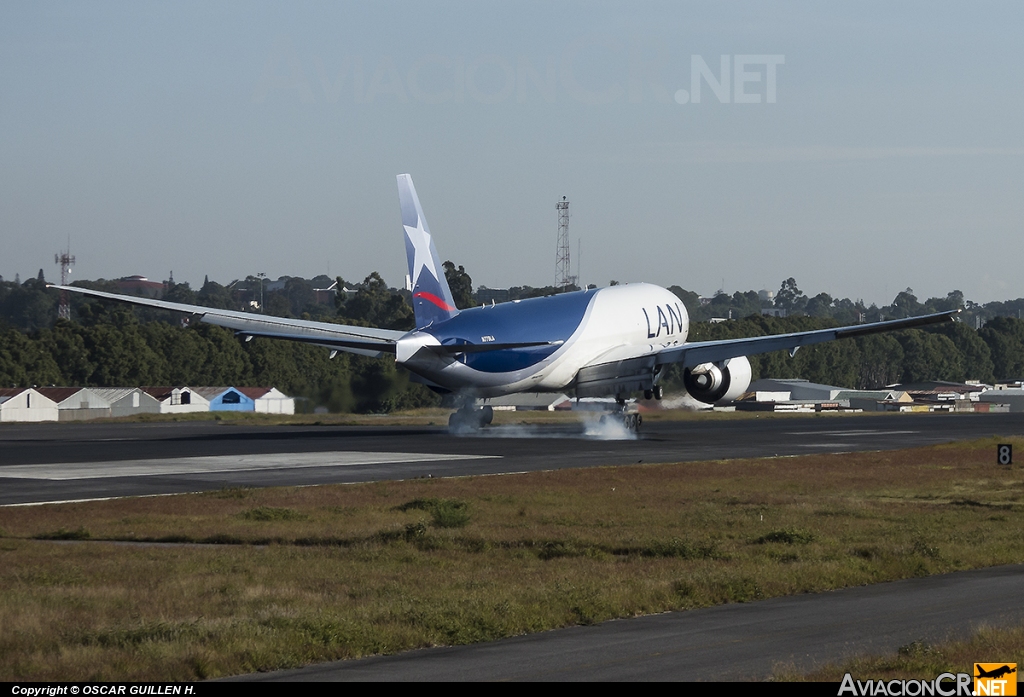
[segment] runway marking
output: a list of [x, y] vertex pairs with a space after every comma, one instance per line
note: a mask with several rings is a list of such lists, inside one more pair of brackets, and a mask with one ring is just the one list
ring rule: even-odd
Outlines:
[[174, 496], [204, 493], [199, 491], [193, 492], [181, 492], [157, 494], [146, 494], [134, 496], [116, 496], [46, 501], [37, 501], [17, 503], [0, 504], [0, 508], [15, 507], [23, 507], [53, 505], [57, 505], [75, 503], [84, 503], [102, 501], [120, 500], [131, 498], [146, 498]]
[[893, 430], [871, 429], [868, 430], [803, 431], [788, 432], [788, 435], [804, 435], [827, 436], [851, 436], [874, 435], [898, 435], [915, 434], [921, 432], [916, 430]]
[[846, 448], [851, 447], [851, 444], [845, 442], [829, 443], [825, 442], [825, 443], [796, 444], [796, 447], [809, 448]]
[[51, 480], [66, 480], [195, 474], [317, 467], [330, 467], [499, 458], [501, 456], [418, 453], [335, 451], [329, 452], [215, 456], [82, 463], [41, 464], [0, 467], [0, 478]]

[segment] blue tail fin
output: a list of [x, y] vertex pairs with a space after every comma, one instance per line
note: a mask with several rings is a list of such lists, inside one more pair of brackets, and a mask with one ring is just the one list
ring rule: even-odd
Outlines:
[[443, 268], [434, 245], [410, 174], [400, 174], [397, 179], [407, 254], [413, 297], [412, 301], [417, 328], [452, 318], [459, 313], [446, 279]]

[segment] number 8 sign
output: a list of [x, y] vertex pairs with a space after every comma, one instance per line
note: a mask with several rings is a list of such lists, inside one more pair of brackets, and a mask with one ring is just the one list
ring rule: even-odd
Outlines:
[[1012, 444], [999, 444], [997, 447], [997, 463], [1001, 465], [1012, 465]]

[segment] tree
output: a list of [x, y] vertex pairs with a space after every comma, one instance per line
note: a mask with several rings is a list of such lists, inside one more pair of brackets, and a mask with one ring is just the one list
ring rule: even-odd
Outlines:
[[890, 307], [890, 312], [893, 317], [898, 319], [915, 316], [923, 313], [925, 306], [918, 302], [917, 297], [913, 294], [913, 290], [909, 287], [904, 291], [900, 292], [896, 297]]
[[775, 306], [784, 310], [789, 314], [795, 314], [803, 311], [807, 303], [805, 295], [800, 291], [794, 278], [791, 277], [782, 282], [780, 289], [775, 298]]
[[196, 293], [192, 291], [189, 284], [186, 282], [178, 284], [169, 284], [163, 299], [167, 301], [186, 304], [196, 304]]
[[206, 277], [203, 285], [196, 295], [196, 303], [203, 306], [224, 309], [232, 309], [234, 306], [230, 293], [227, 288], [215, 282], [211, 281]]
[[855, 385], [857, 389], [878, 389], [899, 382], [903, 374], [904, 351], [899, 341], [892, 334], [876, 334], [859, 337], [855, 340], [859, 349], [858, 377]]
[[953, 290], [947, 294], [946, 298], [929, 298], [925, 303], [924, 307], [927, 312], [932, 313], [962, 309], [966, 306], [965, 298], [962, 292], [958, 290]]
[[407, 330], [414, 328], [415, 324], [413, 309], [399, 292], [389, 288], [378, 272], [372, 272], [357, 288], [357, 294], [341, 303], [343, 293], [339, 292], [339, 315], [349, 322], [388, 329]]
[[473, 288], [472, 279], [461, 265], [456, 268], [455, 263], [446, 260], [443, 264], [444, 272], [456, 306], [459, 310], [477, 306], [473, 296]]
[[929, 331], [943, 335], [952, 341], [962, 361], [964, 375], [966, 379], [975, 379], [990, 384], [995, 381], [994, 366], [991, 350], [979, 333], [962, 322], [946, 322]]
[[666, 288], [671, 292], [677, 296], [683, 304], [687, 311], [689, 316], [693, 317], [698, 311], [700, 307], [700, 296], [695, 292], [684, 289], [677, 285], [673, 285]]
[[917, 329], [907, 329], [895, 334], [904, 351], [902, 383], [913, 383], [936, 380], [962, 382], [965, 378], [963, 361], [954, 344], [948, 337], [931, 333]]
[[832, 317], [832, 312], [833, 298], [828, 294], [823, 292], [809, 299], [806, 304], [805, 309], [806, 313], [813, 317]]
[[989, 347], [993, 364], [993, 372], [996, 379], [1010, 380], [1024, 378], [1024, 322], [1014, 317], [996, 317], [990, 321], [979, 331], [979, 335]]
[[35, 385], [53, 385], [61, 382], [61, 372], [53, 357], [39, 344], [17, 330], [0, 331], [0, 387], [29, 387]]
[[96, 367], [86, 347], [83, 335], [84, 328], [67, 320], [59, 319], [51, 330], [42, 331], [38, 339], [40, 346], [53, 358], [61, 373], [59, 384], [69, 386], [87, 386]]
[[[161, 384], [166, 374], [166, 359], [148, 346], [136, 323], [125, 321], [119, 326], [112, 324], [98, 324], [88, 328], [84, 336], [85, 344], [96, 367], [90, 379], [91, 384], [106, 387]], [[133, 315], [126, 313], [133, 321]]]

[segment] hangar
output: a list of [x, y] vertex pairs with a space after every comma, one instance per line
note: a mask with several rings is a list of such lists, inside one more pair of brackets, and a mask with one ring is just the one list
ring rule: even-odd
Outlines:
[[30, 422], [57, 421], [59, 417], [57, 403], [42, 394], [34, 388], [0, 388], [0, 422]]

